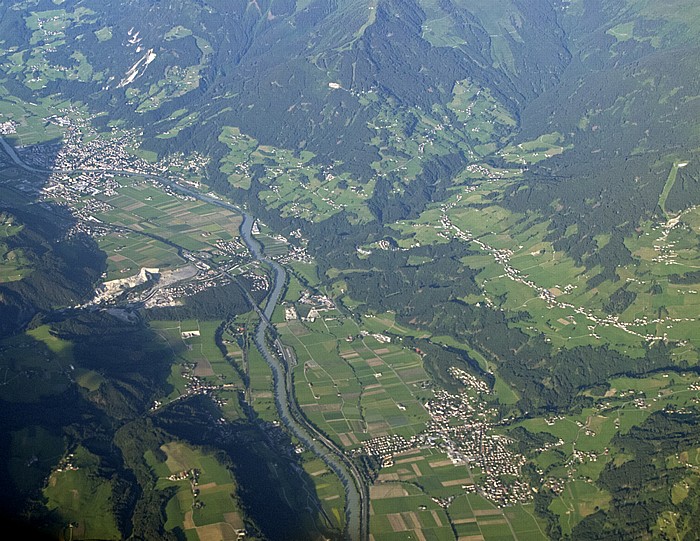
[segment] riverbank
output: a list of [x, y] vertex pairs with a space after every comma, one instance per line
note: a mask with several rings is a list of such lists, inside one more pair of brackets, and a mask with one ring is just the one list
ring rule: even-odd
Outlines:
[[254, 343], [268, 364], [273, 374], [273, 391], [278, 412], [285, 426], [310, 450], [318, 456], [338, 475], [345, 488], [346, 506], [346, 520], [345, 537], [353, 541], [363, 541], [367, 540], [368, 523], [367, 498], [361, 476], [353, 464], [335, 444], [306, 421], [299, 409], [293, 394], [293, 384], [291, 371], [268, 347], [266, 336], [268, 331], [275, 332], [270, 319], [275, 308], [281, 297], [286, 279], [286, 272], [280, 264], [265, 257], [261, 245], [252, 237], [252, 226], [255, 220], [251, 215], [244, 213], [244, 220], [240, 229], [241, 237], [254, 258], [270, 266], [273, 274], [273, 287], [264, 308], [260, 313], [261, 318], [254, 335]]

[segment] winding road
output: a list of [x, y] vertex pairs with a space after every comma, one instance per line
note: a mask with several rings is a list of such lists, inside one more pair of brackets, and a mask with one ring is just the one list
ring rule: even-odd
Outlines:
[[308, 422], [299, 407], [294, 394], [292, 373], [288, 366], [270, 350], [266, 338], [268, 331], [274, 336], [276, 331], [270, 320], [273, 312], [281, 297], [286, 279], [286, 272], [280, 264], [266, 257], [260, 244], [252, 237], [252, 228], [255, 218], [234, 205], [220, 199], [189, 189], [158, 175], [106, 169], [45, 170], [34, 168], [24, 163], [10, 144], [0, 135], [0, 145], [17, 166], [32, 173], [73, 172], [85, 171], [118, 174], [122, 176], [149, 178], [154, 179], [173, 189], [202, 201], [242, 214], [244, 218], [240, 230], [242, 238], [254, 259], [270, 266], [273, 274], [273, 288], [262, 310], [249, 298], [260, 316], [260, 321], [254, 335], [254, 343], [268, 364], [273, 374], [273, 389], [278, 414], [285, 425], [305, 447], [318, 456], [340, 479], [345, 489], [346, 515], [345, 538], [351, 541], [367, 541], [369, 532], [369, 496], [361, 474], [355, 465], [336, 444]]

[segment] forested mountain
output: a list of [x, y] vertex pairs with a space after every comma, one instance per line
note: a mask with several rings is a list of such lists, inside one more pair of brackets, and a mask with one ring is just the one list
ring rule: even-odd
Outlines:
[[[341, 349], [387, 320], [384, 339], [418, 356], [427, 377], [391, 403], [404, 413], [409, 395], [423, 415], [436, 388], [457, 392], [459, 370], [485, 382], [498, 422], [491, 427], [529, 460], [516, 478], [498, 477], [511, 488], [527, 476], [541, 526], [551, 538], [695, 538], [693, 513], [699, 500], [695, 435], [698, 412], [695, 382], [700, 372], [700, 337], [695, 296], [700, 288], [700, 6], [692, 0], [106, 0], [0, 1], [0, 132], [9, 146], [0, 163], [0, 269], [0, 331], [7, 374], [16, 368], [18, 348], [37, 347], [48, 360], [64, 358], [45, 344], [70, 342], [73, 365], [18, 418], [3, 420], [16, 439], [31, 417], [58, 396], [72, 403], [65, 424], [41, 427], [67, 449], [83, 448], [106, 461], [96, 472], [109, 483], [116, 532], [135, 538], [186, 534], [171, 525], [173, 494], [157, 491], [157, 471], [173, 438], [211, 453], [240, 479], [249, 534], [279, 538], [282, 528], [265, 530], [265, 516], [287, 493], [264, 505], [245, 467], [256, 460], [241, 442], [249, 438], [267, 458], [299, 443], [275, 425], [269, 373], [262, 388], [251, 387], [250, 358], [251, 302], [267, 295], [270, 275], [244, 254], [231, 219], [198, 209], [163, 226], [162, 216], [196, 199], [172, 186], [207, 194], [207, 205], [225, 197], [261, 221], [261, 239], [292, 276], [283, 299], [303, 315], [305, 330], [336, 335], [327, 355], [338, 354], [359, 390], [348, 398], [336, 382], [322, 404], [308, 372], [318, 365], [313, 347], [291, 332], [294, 309], [276, 319], [281, 342], [311, 359], [290, 368], [304, 414], [351, 453], [368, 479], [405, 480], [403, 471], [377, 478], [392, 460], [367, 454], [363, 445], [375, 435], [365, 417], [368, 383]], [[129, 305], [128, 317], [83, 310], [100, 282], [143, 266], [215, 273], [227, 253], [226, 282], [215, 289], [191, 289], [184, 301], [154, 308]], [[220, 411], [200, 397], [180, 400], [178, 386], [190, 369], [214, 377], [202, 363], [176, 370], [206, 320], [216, 350], [235, 371], [239, 421], [217, 447], [216, 435], [198, 432]], [[339, 321], [345, 318], [362, 331], [316, 330], [308, 292], [326, 295]], [[283, 505], [285, 520], [299, 533], [312, 522], [325, 534], [338, 534], [329, 515], [294, 521], [294, 500]], [[413, 479], [410, 487], [450, 510], [448, 485]], [[154, 198], [142, 185], [162, 178], [171, 202], [139, 216], [139, 209]], [[90, 173], [125, 176], [106, 191], [90, 192]], [[284, 468], [317, 487], [292, 455]], [[78, 177], [77, 197], [70, 201], [57, 187]], [[457, 522], [451, 522], [454, 536], [486, 535]], [[580, 451], [580, 436], [597, 432], [605, 438]], [[632, 421], [619, 420], [631, 403], [643, 413]], [[72, 386], [75, 369], [98, 382]], [[381, 437], [408, 435], [389, 421]], [[262, 486], [273, 486], [276, 470], [259, 473]], [[36, 482], [21, 496], [39, 506]], [[396, 535], [406, 517], [381, 523]], [[356, 403], [361, 420], [345, 417], [348, 403]], [[153, 404], [165, 395], [173, 400], [162, 414]], [[598, 462], [579, 475], [570, 468], [585, 461]], [[175, 328], [182, 344], [173, 349], [167, 337]], [[126, 342], [128, 362], [113, 364]], [[563, 418], [578, 430], [556, 432]], [[310, 493], [307, 504], [322, 510], [320, 498]], [[251, 271], [245, 278], [230, 278], [235, 269]], [[348, 430], [332, 432], [342, 416]], [[157, 256], [138, 258], [158, 244]], [[0, 445], [6, 455], [19, 443]], [[120, 167], [103, 155], [118, 154]], [[241, 362], [228, 348], [240, 348]]]

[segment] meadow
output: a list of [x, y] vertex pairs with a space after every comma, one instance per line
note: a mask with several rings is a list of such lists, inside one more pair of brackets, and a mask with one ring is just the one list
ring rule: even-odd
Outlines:
[[188, 384], [188, 378], [194, 376], [206, 384], [226, 386], [221, 392], [226, 392], [227, 404], [223, 409], [224, 413], [231, 414], [232, 420], [241, 416], [234, 393], [245, 388], [239, 372], [234, 364], [235, 359], [242, 357], [242, 351], [229, 339], [225, 345], [230, 359], [224, 356], [215, 341], [215, 332], [222, 323], [218, 321], [207, 321], [191, 320], [177, 321], [155, 320], [150, 322], [151, 329], [166, 342], [174, 355], [174, 360], [169, 381], [173, 388], [170, 396], [165, 399], [164, 404], [180, 398], [186, 391]]
[[0, 343], [0, 387], [4, 401], [20, 403], [35, 403], [46, 397], [57, 395], [65, 391], [71, 384], [75, 369], [72, 365], [72, 343], [49, 335], [47, 326], [42, 326], [22, 334], [5, 338]]
[[[606, 344], [633, 357], [642, 355], [647, 344], [664, 337], [681, 344], [674, 352], [677, 361], [698, 362], [693, 349], [682, 345], [686, 341], [698, 346], [695, 332], [697, 307], [700, 302], [700, 284], [679, 282], [674, 277], [693, 272], [700, 266], [692, 238], [700, 229], [699, 211], [692, 207], [664, 224], [649, 221], [642, 223], [636, 235], [625, 239], [625, 244], [632, 254], [635, 264], [617, 268], [616, 280], [606, 279], [592, 288], [588, 283], [602, 271], [600, 266], [587, 268], [577, 263], [564, 252], [555, 250], [551, 242], [544, 240], [550, 224], [534, 213], [523, 214], [513, 213], [500, 206], [486, 203], [508, 185], [508, 180], [500, 183], [477, 181], [476, 189], [455, 194], [447, 203], [427, 209], [415, 220], [397, 223], [392, 226], [397, 232], [399, 245], [405, 247], [444, 243], [453, 238], [460, 239], [478, 252], [460, 259], [463, 265], [479, 270], [476, 280], [483, 296], [465, 296], [463, 300], [470, 303], [483, 302], [512, 313], [526, 312], [529, 316], [514, 324], [527, 334], [543, 334], [555, 349]], [[610, 300], [622, 294], [632, 300], [618, 308]], [[609, 237], [601, 235], [595, 239], [600, 250], [609, 242]], [[450, 220], [451, 228], [436, 226], [443, 216]], [[508, 253], [505, 261], [497, 254]]]
[[[562, 479], [562, 490], [550, 505], [550, 510], [557, 515], [564, 534], [570, 534], [576, 524], [599, 509], [608, 509], [611, 496], [604, 490], [596, 486], [595, 482], [608, 463], [616, 457], [613, 439], [617, 434], [626, 434], [634, 427], [639, 426], [655, 412], [666, 410], [682, 410], [700, 403], [700, 391], [696, 384], [696, 376], [691, 373], [674, 372], [657, 374], [643, 378], [616, 377], [610, 381], [608, 390], [601, 395], [586, 394], [595, 399], [595, 406], [583, 409], [578, 415], [553, 415], [548, 418], [534, 418], [516, 423], [534, 433], [544, 432], [552, 435], [559, 442], [550, 449], [538, 452], [534, 458], [535, 464], [544, 471], [544, 476]], [[666, 457], [667, 463], [673, 467], [685, 462], [692, 463], [696, 456], [695, 449], [689, 449], [675, 457]], [[697, 473], [693, 473], [688, 480], [693, 483], [697, 481]]]
[[63, 128], [57, 124], [48, 120], [55, 115], [55, 111], [69, 107], [76, 107], [76, 114], [83, 114], [78, 112], [80, 105], [72, 103], [66, 100], [60, 100], [54, 97], [45, 97], [39, 98], [34, 102], [26, 102], [10, 94], [4, 86], [0, 85], [0, 118], [4, 121], [12, 121], [15, 126], [15, 132], [7, 136], [16, 146], [25, 145], [33, 145], [62, 139], [63, 133]]
[[229, 151], [220, 161], [220, 170], [228, 176], [229, 183], [234, 187], [246, 189], [250, 187], [250, 170], [252, 166], [264, 164], [268, 166], [266, 176], [259, 180], [266, 186], [258, 195], [268, 208], [277, 209], [282, 216], [291, 216], [300, 217], [313, 222], [318, 222], [342, 210], [349, 212], [353, 222], [365, 222], [372, 218], [364, 203], [371, 195], [373, 183], [363, 187], [352, 186], [348, 173], [334, 174], [332, 166], [321, 167], [313, 161], [314, 153], [303, 151], [298, 153], [285, 149], [263, 145], [253, 138], [241, 133], [237, 127], [224, 127], [218, 139], [222, 143], [228, 147]]
[[330, 310], [314, 322], [290, 321], [276, 325], [284, 343], [295, 349], [298, 363], [293, 371], [296, 397], [306, 416], [340, 445], [348, 449], [356, 448], [362, 441], [386, 434], [398, 434], [407, 438], [422, 431], [428, 418], [418, 398], [428, 396], [418, 385], [428, 379], [419, 356], [399, 345], [379, 341], [350, 319]]
[[95, 539], [116, 540], [121, 539], [112, 505], [112, 483], [99, 475], [100, 458], [81, 446], [73, 452], [68, 460], [68, 467], [59, 468], [52, 472], [43, 491], [44, 495], [47, 499], [47, 507], [59, 515], [65, 526], [62, 533], [67, 539]]
[[146, 459], [158, 478], [156, 489], [164, 490], [173, 487], [177, 490], [175, 494], [168, 502], [165, 511], [167, 518], [165, 525], [166, 530], [182, 529], [188, 539], [197, 539], [201, 541], [212, 539], [236, 539], [238, 530], [244, 529], [243, 514], [238, 506], [236, 496], [236, 483], [230, 471], [213, 455], [181, 442], [170, 442], [161, 446], [160, 450], [167, 456], [161, 463], [150, 451], [146, 453]]
[[27, 258], [21, 248], [11, 249], [6, 242], [23, 229], [22, 225], [18, 223], [12, 215], [7, 213], [0, 213], [0, 283], [15, 281], [20, 280], [28, 275], [32, 270], [31, 262]]

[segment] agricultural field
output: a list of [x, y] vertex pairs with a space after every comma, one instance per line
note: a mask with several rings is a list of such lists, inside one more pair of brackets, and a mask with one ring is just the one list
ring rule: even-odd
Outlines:
[[474, 539], [513, 540], [533, 541], [547, 539], [544, 522], [536, 516], [532, 504], [516, 506], [504, 509], [497, 508], [477, 494], [470, 493], [457, 496], [449, 505], [447, 512], [459, 540], [474, 535]]
[[[414, 454], [398, 460], [395, 467], [380, 475], [380, 480], [370, 488], [371, 508], [372, 512], [371, 533], [374, 539], [407, 539], [411, 538], [445, 540], [468, 538], [487, 540], [542, 540], [547, 538], [544, 532], [544, 523], [534, 516], [534, 510], [531, 504], [500, 509], [475, 493], [466, 492], [462, 488], [469, 479], [459, 479], [460, 475], [466, 478], [466, 472], [456, 472], [449, 459], [444, 456], [428, 456]], [[431, 484], [437, 484], [444, 495], [438, 497], [439, 503], [431, 496], [436, 493]], [[442, 478], [432, 476], [441, 470], [448, 471], [448, 475]]]
[[249, 378], [249, 402], [263, 421], [274, 423], [280, 423], [277, 411], [272, 388], [273, 383], [271, 371], [265, 360], [256, 348], [252, 347], [248, 350], [247, 357], [247, 374]]
[[338, 477], [331, 471], [323, 461], [308, 451], [301, 454], [302, 462], [302, 466], [307, 474], [313, 481], [317, 496], [322, 506], [326, 517], [330, 524], [334, 526], [339, 530], [343, 529], [345, 521], [345, 495], [344, 488]]
[[11, 122], [12, 127], [5, 136], [17, 146], [24, 145], [33, 145], [62, 139], [64, 128], [54, 121], [49, 120], [56, 116], [56, 111], [71, 108], [79, 115], [83, 114], [79, 104], [73, 104], [67, 100], [60, 100], [54, 97], [42, 97], [33, 102], [27, 102], [10, 94], [4, 86], [0, 85], [0, 122]]
[[[610, 501], [610, 495], [604, 490], [596, 486], [595, 482], [607, 464], [617, 456], [612, 442], [616, 434], [626, 434], [634, 427], [639, 426], [655, 412], [664, 411], [681, 411], [700, 403], [700, 388], [693, 373], [660, 373], [646, 378], [615, 378], [610, 381], [608, 389], [600, 395], [585, 394], [595, 399], [596, 405], [575, 415], [554, 415], [548, 418], [534, 418], [516, 423], [534, 433], [546, 433], [553, 436], [555, 443], [537, 451], [533, 459], [538, 468], [542, 469], [545, 484], [555, 490], [557, 496], [550, 505], [550, 510], [558, 516], [563, 533], [570, 534], [576, 524], [599, 509], [607, 509]], [[670, 467], [695, 461], [695, 449], [691, 449], [675, 457], [668, 457], [667, 462]], [[698, 473], [692, 473], [691, 481], [696, 482]]]
[[230, 241], [237, 237], [242, 217], [225, 209], [214, 207], [207, 203], [175, 196], [148, 182], [131, 179], [121, 179], [115, 196], [100, 198], [115, 208], [103, 213], [98, 213], [97, 217], [115, 225], [120, 225], [143, 232], [159, 235], [188, 250], [194, 251], [212, 249], [217, 240]]
[[536, 139], [517, 144], [509, 145], [497, 153], [507, 162], [524, 165], [533, 164], [537, 163], [562, 153], [573, 148], [573, 145], [564, 145], [565, 139], [562, 134], [556, 132], [542, 135]]
[[492, 94], [489, 89], [479, 87], [467, 79], [456, 83], [453, 89], [453, 101], [447, 105], [464, 124], [464, 128], [469, 132], [471, 137], [478, 143], [475, 148], [479, 154], [486, 154], [496, 150], [499, 139], [517, 123], [508, 111]]
[[[416, 108], [399, 113], [397, 107], [377, 101], [377, 97], [370, 93], [357, 97], [363, 105], [373, 105], [379, 108], [379, 114], [372, 120], [370, 127], [376, 134], [370, 142], [377, 149], [380, 159], [370, 164], [378, 176], [391, 179], [393, 193], [402, 193], [410, 181], [416, 179], [424, 169], [423, 162], [451, 155], [457, 148], [472, 157], [495, 150], [496, 142], [514, 121], [506, 109], [485, 89], [480, 89], [466, 81], [456, 84], [454, 101], [449, 105], [459, 118], [459, 125], [444, 124], [443, 119], [447, 117], [436, 112], [429, 114]], [[227, 175], [232, 186], [245, 189], [250, 188], [250, 167], [264, 165], [268, 174], [259, 180], [267, 187], [257, 195], [266, 207], [277, 209], [283, 217], [298, 217], [313, 222], [319, 222], [341, 211], [345, 211], [352, 223], [364, 223], [372, 219], [367, 203], [375, 188], [376, 178], [359, 184], [347, 173], [336, 173], [333, 162], [319, 166], [314, 154], [304, 151], [296, 152], [261, 144], [235, 127], [224, 127], [218, 140], [229, 148], [229, 153], [220, 161], [220, 170]]]
[[[407, 247], [448, 242], [452, 239], [461, 240], [480, 253], [464, 257], [461, 262], [465, 265], [480, 270], [476, 280], [483, 293], [483, 297], [464, 297], [465, 302], [482, 302], [514, 313], [526, 311], [530, 317], [516, 324], [526, 333], [543, 333], [556, 348], [606, 344], [632, 356], [642, 355], [645, 345], [664, 338], [696, 344], [695, 325], [700, 286], [692, 280], [682, 283], [676, 278], [684, 273], [694, 273], [700, 266], [692, 238], [700, 222], [698, 210], [692, 207], [662, 224], [649, 222], [643, 223], [636, 237], [624, 239], [637, 264], [617, 268], [618, 281], [606, 280], [592, 288], [587, 283], [602, 271], [600, 267], [585, 268], [561, 251], [555, 250], [550, 242], [542, 240], [546, 235], [548, 224], [535, 214], [516, 214], [496, 205], [484, 206], [486, 196], [494, 193], [494, 183], [486, 182], [477, 185], [476, 189], [456, 195], [440, 207], [427, 210], [415, 221], [398, 223], [393, 226], [400, 235], [399, 245]], [[697, 357], [681, 345], [674, 354], [679, 361], [697, 362]], [[611, 239], [601, 236], [595, 239], [600, 250]]]
[[0, 283], [15, 281], [20, 280], [32, 272], [31, 263], [26, 257], [21, 248], [11, 249], [6, 242], [12, 242], [11, 238], [22, 230], [22, 225], [17, 222], [11, 214], [4, 213], [0, 213]]
[[[461, 190], [443, 205], [425, 210], [417, 220], [394, 223], [398, 244], [404, 248], [460, 240], [479, 253], [464, 257], [461, 262], [480, 271], [475, 279], [483, 294], [464, 297], [465, 302], [483, 302], [510, 312], [527, 311], [528, 319], [513, 323], [526, 333], [545, 335], [556, 349], [605, 344], [635, 358], [662, 336], [676, 341], [672, 354], [678, 362], [695, 362], [697, 267], [693, 239], [700, 222], [694, 207], [668, 218], [667, 223], [643, 223], [635, 236], [624, 241], [636, 264], [617, 268], [618, 280], [605, 280], [592, 289], [587, 282], [601, 272], [601, 267], [585, 268], [544, 240], [548, 225], [539, 215], [511, 213], [501, 207], [484, 204], [509, 183], [505, 182], [478, 182], [473, 189]], [[419, 404], [427, 398], [410, 386], [426, 376], [419, 361], [413, 368], [423, 372], [417, 381], [386, 379], [390, 356], [397, 354], [396, 344], [378, 344], [370, 334], [430, 338], [431, 342], [465, 350], [489, 373], [497, 368], [472, 348], [447, 336], [435, 336], [399, 325], [393, 313], [365, 313], [358, 324], [331, 310], [318, 312], [312, 320], [298, 302], [304, 288], [292, 278], [286, 301], [297, 309], [298, 317], [284, 321], [281, 310], [277, 312], [278, 327], [285, 343], [295, 349], [298, 358], [294, 372], [297, 397], [309, 419], [347, 449], [358, 449], [371, 438], [389, 433], [410, 437], [421, 424], [420, 407], [414, 413], [415, 425], [397, 405]], [[610, 507], [611, 495], [595, 483], [618, 451], [614, 446], [614, 438], [642, 425], [656, 411], [685, 411], [700, 403], [700, 393], [694, 373], [674, 372], [638, 378], [617, 378], [610, 381], [608, 391], [583, 393], [595, 403], [576, 414], [534, 418], [521, 421], [502, 431], [505, 436], [516, 426], [553, 438], [553, 442], [529, 451], [529, 461], [543, 472], [541, 482], [556, 493], [549, 507], [563, 534], [569, 535], [583, 519]], [[414, 489], [418, 484], [428, 497], [453, 498], [455, 508], [466, 509], [464, 502], [483, 497], [463, 492], [479, 477], [451, 464], [433, 468], [434, 450], [422, 449], [393, 456], [393, 464], [381, 466], [373, 494], [378, 490], [390, 501], [396, 491], [395, 508], [378, 512], [373, 500], [372, 534], [377, 538], [405, 538], [421, 528], [424, 535], [438, 523], [407, 516], [405, 485]], [[479, 515], [466, 514], [452, 522], [459, 536], [481, 536], [485, 539], [545, 539], [546, 522], [535, 516], [533, 504], [518, 504]], [[494, 393], [501, 405], [515, 404], [520, 396], [495, 373]], [[355, 309], [352, 299], [344, 294], [343, 269], [330, 269], [328, 276], [335, 279], [331, 296], [341, 298], [344, 306]], [[672, 488], [679, 502], [697, 480], [693, 472]], [[697, 453], [692, 449], [667, 458], [670, 464], [693, 464]], [[601, 235], [595, 239], [601, 250], [611, 239]], [[410, 354], [397, 363], [411, 368]], [[415, 259], [409, 262], [419, 266], [423, 261]], [[361, 247], [376, 251], [375, 244]], [[429, 534], [440, 539], [438, 529]]]
[[371, 122], [370, 127], [376, 134], [370, 141], [377, 149], [381, 159], [371, 164], [378, 176], [390, 178], [395, 184], [391, 187], [398, 193], [402, 192], [411, 181], [416, 179], [423, 169], [423, 163], [434, 158], [448, 155], [458, 150], [462, 151], [470, 157], [475, 156], [472, 149], [472, 139], [466, 125], [445, 123], [447, 116], [440, 113], [447, 112], [437, 109], [431, 115], [417, 108], [400, 112], [391, 99], [383, 103], [375, 94], [365, 94], [360, 99], [361, 103], [371, 104], [379, 108], [379, 112]]
[[222, 412], [233, 421], [241, 415], [235, 393], [244, 389], [239, 370], [229, 358], [240, 359], [243, 354], [239, 347], [232, 341], [226, 339], [225, 344], [229, 357], [225, 357], [215, 342], [215, 334], [218, 327], [222, 325], [221, 321], [201, 321], [197, 320], [169, 321], [150, 321], [150, 327], [168, 346], [175, 355], [169, 382], [173, 388], [171, 394], [162, 401], [164, 405], [190, 393], [193, 387], [204, 386], [213, 388], [223, 386], [217, 393], [221, 395]]
[[410, 539], [453, 540], [454, 536], [447, 514], [443, 509], [418, 487], [413, 484], [396, 482], [378, 483], [370, 488], [370, 531], [371, 539]]
[[10, 478], [18, 492], [23, 495], [30, 494], [35, 486], [42, 486], [47, 474], [65, 452], [65, 441], [61, 436], [41, 426], [33, 424], [8, 433], [9, 455], [7, 467], [10, 474]]
[[259, 197], [269, 207], [278, 209], [282, 215], [300, 217], [313, 222], [320, 221], [342, 210], [349, 212], [357, 221], [364, 222], [369, 220], [371, 216], [364, 203], [372, 194], [373, 183], [363, 186], [348, 186], [350, 178], [345, 173], [338, 175], [334, 174], [332, 165], [323, 167], [309, 162], [315, 157], [312, 153], [304, 151], [297, 153], [284, 149], [261, 145], [254, 139], [242, 133], [235, 127], [224, 127], [218, 140], [229, 148], [229, 152], [221, 161], [220, 170], [228, 176], [229, 181], [233, 186], [241, 188], [250, 188], [250, 168], [256, 165], [268, 164], [268, 174], [260, 180], [268, 188], [260, 192]]
[[[178, 59], [178, 50], [197, 51], [198, 57], [190, 64], [179, 61], [164, 67], [161, 78], [139, 88], [129, 85], [143, 74], [147, 67], [158, 55], [151, 49], [144, 54], [143, 39], [133, 28], [127, 35], [115, 38], [113, 26], [99, 26], [99, 18], [93, 10], [83, 7], [72, 9], [59, 9], [31, 12], [23, 19], [27, 30], [31, 34], [26, 49], [11, 47], [0, 52], [0, 62], [6, 73], [11, 74], [31, 90], [38, 91], [46, 88], [50, 83], [63, 80], [108, 85], [112, 84], [118, 88], [126, 88], [125, 95], [137, 113], [141, 113], [157, 109], [166, 103], [200, 87], [201, 71], [210, 64], [213, 48], [207, 39], [180, 25], [164, 32], [163, 43], [173, 51], [160, 52]], [[116, 74], [110, 75], [109, 69], [98, 70], [89, 60], [99, 63], [90, 47], [74, 46], [85, 41], [82, 32], [91, 32], [97, 40], [98, 48], [104, 43], [113, 42], [115, 47], [120, 47], [131, 53], [132, 63], [124, 67], [124, 72], [118, 73], [119, 79], [112, 83]], [[166, 137], [175, 135], [179, 129], [174, 128], [175, 133], [167, 132]]]
[[100, 459], [83, 447], [79, 447], [74, 451], [62, 459], [58, 466], [51, 474], [43, 492], [48, 501], [47, 506], [59, 515], [66, 525], [62, 533], [68, 539], [95, 539], [116, 540], [122, 538], [116, 523], [113, 506], [112, 484], [109, 479], [99, 476]]
[[126, 232], [122, 233], [109, 233], [98, 239], [98, 244], [101, 250], [108, 254], [107, 261], [108, 266], [106, 280], [114, 280], [137, 274], [141, 268], [157, 268], [165, 270], [175, 268], [184, 265], [185, 261], [178, 256], [177, 249], [158, 240], [140, 235], [136, 233]]
[[169, 139], [175, 137], [184, 129], [193, 125], [199, 117], [199, 113], [190, 113], [185, 109], [175, 111], [167, 121], [177, 120], [176, 124], [168, 129], [169, 130], [156, 136], [161, 139]]
[[259, 232], [255, 237], [262, 245], [266, 256], [276, 259], [287, 254], [289, 249], [289, 241], [282, 236], [277, 235], [268, 227], [259, 223], [258, 222]]
[[18, 51], [14, 48], [4, 51], [2, 62], [7, 73], [12, 74], [29, 88], [36, 91], [46, 87], [49, 82], [57, 80], [75, 80], [83, 82], [100, 81], [104, 78], [104, 73], [96, 72], [81, 51], [75, 51], [64, 59], [64, 63], [56, 63], [52, 54], [66, 46], [68, 32], [84, 26], [90, 26], [96, 22], [94, 11], [84, 7], [79, 7], [72, 11], [60, 9], [30, 13], [25, 19], [26, 29], [32, 33], [29, 43], [31, 49]]
[[203, 541], [210, 539], [236, 539], [238, 531], [245, 529], [242, 513], [236, 499], [236, 484], [229, 470], [213, 456], [184, 443], [172, 442], [161, 446], [160, 451], [165, 455], [164, 460], [157, 458], [151, 451], [147, 452], [146, 459], [158, 477], [156, 488], [162, 490], [176, 488], [176, 493], [169, 501], [165, 510], [167, 517], [166, 530], [182, 529], [188, 539]]
[[[297, 357], [293, 372], [297, 400], [308, 419], [351, 453], [370, 449], [384, 441], [408, 441], [424, 432], [431, 418], [425, 404], [435, 396], [420, 355], [402, 345], [400, 335], [411, 336], [408, 330], [396, 324], [392, 313], [364, 316], [360, 322], [345, 317], [334, 308], [306, 305], [298, 299], [319, 299], [311, 295], [292, 276], [285, 300], [277, 314], [277, 328], [285, 346], [293, 348]], [[454, 539], [455, 530], [460, 535], [483, 535], [485, 539], [544, 539], [542, 522], [534, 518], [531, 504], [500, 509], [476, 494], [477, 482], [485, 483], [489, 473], [467, 463], [457, 463], [435, 445], [425, 445], [389, 453], [392, 460], [384, 461], [370, 490], [371, 512], [370, 530], [374, 539], [403, 539], [412, 536], [428, 539]], [[490, 509], [466, 516], [464, 512], [453, 520], [450, 505], [467, 495], [481, 506]], [[509, 525], [517, 516], [517, 525]]]
[[0, 343], [0, 387], [3, 399], [9, 402], [26, 403], [36, 403], [44, 397], [60, 394], [71, 385], [73, 368], [71, 364], [72, 360], [71, 343], [49, 335], [47, 326], [43, 326], [21, 334], [3, 339]]
[[247, 401], [255, 410], [262, 420], [273, 423], [280, 423], [272, 392], [272, 378], [268, 365], [251, 342], [248, 332], [257, 326], [257, 315], [253, 312], [237, 316], [235, 320], [224, 326], [221, 343], [227, 354], [221, 351], [215, 342], [215, 333], [223, 322], [194, 320], [172, 321], [155, 320], [150, 322], [151, 327], [168, 345], [175, 354], [175, 361], [172, 366], [169, 380], [172, 390], [169, 396], [163, 398], [162, 404], [166, 405], [187, 395], [195, 388], [202, 389], [207, 388], [215, 392], [217, 402], [226, 421], [235, 421], [245, 416], [239, 403], [239, 393], [243, 392]]
[[277, 325], [284, 344], [293, 348], [296, 353], [297, 364], [293, 371], [297, 400], [308, 418], [328, 434], [340, 445], [348, 449], [356, 449], [363, 440], [395, 433], [408, 438], [422, 431], [428, 418], [418, 398], [427, 395], [418, 385], [428, 379], [418, 355], [394, 344], [379, 341], [349, 318], [345, 318], [335, 311], [327, 311], [313, 322], [293, 320]]
[[245, 249], [238, 239], [241, 216], [231, 211], [173, 193], [149, 182], [133, 177], [124, 178], [117, 177], [109, 181], [114, 189], [74, 201], [75, 196], [72, 192], [56, 198], [61, 202], [71, 202], [76, 212], [91, 216], [112, 227], [96, 238], [100, 247], [108, 254], [107, 280], [116, 279], [137, 274], [141, 268], [157, 268], [168, 271], [183, 266], [187, 263], [182, 251], [202, 252], [204, 257], [215, 263], [227, 263], [239, 253], [245, 253]]

